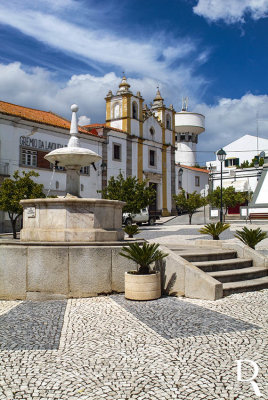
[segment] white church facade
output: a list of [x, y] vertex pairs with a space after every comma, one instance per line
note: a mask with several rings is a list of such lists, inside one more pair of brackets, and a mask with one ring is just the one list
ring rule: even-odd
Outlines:
[[[172, 106], [166, 107], [158, 89], [152, 105], [149, 109], [138, 91], [135, 96], [131, 91], [128, 81], [124, 76], [115, 95], [110, 90], [106, 97], [106, 120], [104, 124], [96, 124], [85, 126], [79, 128], [81, 146], [88, 148], [102, 156], [102, 160], [81, 170], [81, 188], [80, 193], [82, 197], [100, 197], [99, 190], [105, 187], [111, 176], [118, 176], [120, 172], [125, 176], [136, 176], [139, 180], [146, 179], [149, 185], [153, 185], [156, 191], [156, 198], [152, 208], [164, 216], [176, 213], [173, 195], [178, 193], [182, 186], [178, 180], [178, 170], [182, 167], [187, 168], [187, 181], [192, 181], [191, 189], [185, 191], [202, 190], [208, 174], [193, 168], [195, 164], [195, 148], [198, 138], [198, 134], [204, 131], [204, 116], [183, 110], [177, 113]], [[34, 170], [39, 173], [38, 181], [44, 185], [45, 192], [51, 195], [65, 195], [65, 172], [58, 167], [53, 171], [53, 166], [44, 159], [44, 155], [55, 148], [66, 146], [69, 138], [69, 132], [70, 122], [51, 112], [37, 110], [0, 101], [0, 183], [6, 176], [12, 176], [15, 170], [24, 171]], [[197, 174], [206, 177], [199, 180], [199, 185], [194, 185], [198, 182]], [[182, 146], [187, 147], [187, 151], [182, 151]], [[193, 153], [189, 152], [189, 148], [193, 148]], [[2, 214], [2, 230], [4, 222]]]

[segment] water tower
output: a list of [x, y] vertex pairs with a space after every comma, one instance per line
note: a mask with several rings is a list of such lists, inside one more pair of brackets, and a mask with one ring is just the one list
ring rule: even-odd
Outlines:
[[182, 102], [182, 111], [175, 113], [175, 120], [176, 142], [177, 149], [175, 153], [175, 161], [183, 165], [192, 166], [196, 165], [196, 145], [198, 142], [198, 135], [205, 131], [205, 116], [201, 114], [188, 111], [188, 98], [184, 98]]

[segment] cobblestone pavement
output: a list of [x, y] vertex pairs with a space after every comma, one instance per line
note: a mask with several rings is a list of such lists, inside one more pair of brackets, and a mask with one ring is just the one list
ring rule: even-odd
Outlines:
[[[94, 298], [39, 302], [0, 301], [0, 399], [34, 399], [43, 400], [50, 399], [121, 400], [125, 399], [154, 400], [176, 399], [187, 400], [246, 400], [258, 398], [249, 382], [236, 382], [236, 359], [248, 359], [256, 362], [259, 367], [259, 372], [256, 381], [264, 400], [268, 398], [267, 383], [268, 360], [267, 353], [267, 306], [268, 290], [263, 291], [233, 295], [215, 302], [180, 298], [166, 297], [150, 302], [129, 302], [121, 295], [103, 296]], [[243, 378], [252, 376], [252, 367], [245, 364], [243, 370]]]

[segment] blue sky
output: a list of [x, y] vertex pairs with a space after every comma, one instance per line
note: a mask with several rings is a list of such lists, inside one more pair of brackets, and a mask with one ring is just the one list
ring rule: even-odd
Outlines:
[[200, 136], [198, 159], [201, 163], [214, 157], [212, 152], [245, 134], [256, 134], [256, 115], [259, 115], [259, 136], [268, 137], [268, 0], [168, 0], [164, 3], [157, 0], [46, 0], [12, 0], [0, 3], [0, 38], [1, 42], [0, 65], [0, 99], [18, 104], [53, 111], [70, 118], [69, 105], [75, 102], [80, 106], [81, 123], [105, 122], [105, 103], [103, 99], [110, 88], [115, 92], [124, 70], [134, 92], [139, 90], [148, 104], [152, 100], [158, 84], [167, 105], [173, 104], [176, 110], [180, 110], [182, 96], [189, 96], [189, 110], [205, 113], [206, 119], [206, 132]]

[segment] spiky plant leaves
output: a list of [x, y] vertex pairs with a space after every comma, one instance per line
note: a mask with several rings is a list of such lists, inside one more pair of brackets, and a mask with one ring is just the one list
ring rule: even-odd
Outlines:
[[206, 225], [198, 231], [202, 234], [207, 234], [213, 237], [213, 240], [219, 240], [219, 235], [230, 227], [230, 224], [226, 224], [221, 222], [216, 222], [218, 223], [211, 223]]
[[137, 263], [138, 265], [138, 269], [137, 274], [150, 274], [150, 264], [156, 261], [160, 260], [164, 258], [169, 255], [159, 250], [158, 251], [159, 244], [153, 243], [151, 244], [144, 242], [142, 246], [137, 243], [131, 243], [128, 247], [124, 246], [119, 254]]
[[266, 238], [268, 238], [267, 233], [263, 231], [259, 228], [255, 229], [248, 229], [247, 227], [243, 227], [242, 231], [236, 230], [236, 235], [233, 235], [240, 240], [245, 244], [255, 250], [255, 246], [261, 241]]
[[138, 226], [135, 224], [131, 225], [126, 225], [124, 229], [124, 231], [129, 237], [130, 238], [134, 238], [132, 237], [140, 232]]

